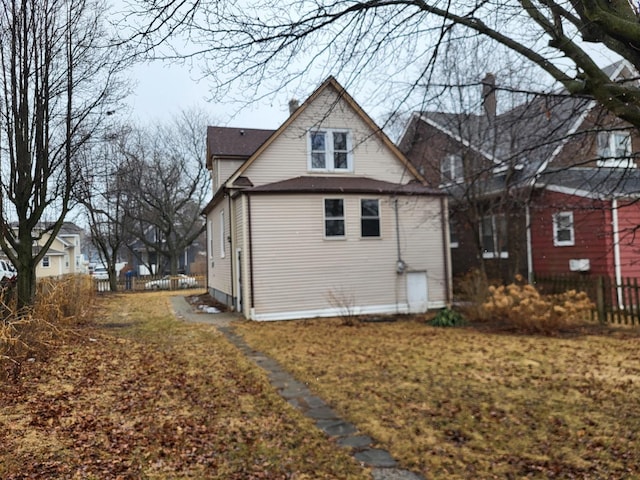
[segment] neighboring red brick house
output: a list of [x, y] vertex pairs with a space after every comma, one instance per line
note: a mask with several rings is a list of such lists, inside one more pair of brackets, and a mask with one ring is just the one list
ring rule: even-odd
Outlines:
[[[400, 148], [428, 180], [450, 194], [450, 223], [453, 269], [454, 275], [461, 275], [473, 268], [483, 268], [489, 276], [508, 280], [518, 273], [525, 275], [580, 272], [584, 275], [608, 275], [614, 277], [640, 277], [640, 189], [640, 173], [637, 162], [640, 137], [636, 131], [607, 114], [591, 100], [571, 97], [565, 95], [541, 96], [504, 113], [496, 114], [495, 79], [489, 74], [483, 81], [484, 114], [455, 114], [439, 112], [416, 112], [412, 117], [399, 144]], [[609, 67], [611, 78], [632, 78], [631, 67], [624, 61]]]

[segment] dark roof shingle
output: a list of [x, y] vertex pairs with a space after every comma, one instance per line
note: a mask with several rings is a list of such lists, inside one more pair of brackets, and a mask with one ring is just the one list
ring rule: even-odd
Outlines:
[[343, 177], [302, 176], [294, 178], [251, 188], [244, 191], [251, 193], [357, 193], [380, 194], [419, 195], [447, 195], [442, 191], [425, 186], [418, 182], [411, 182], [407, 184], [399, 184], [363, 177]]

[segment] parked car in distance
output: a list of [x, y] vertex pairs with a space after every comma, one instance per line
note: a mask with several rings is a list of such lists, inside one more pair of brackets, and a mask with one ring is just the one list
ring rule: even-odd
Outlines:
[[10, 261], [0, 259], [0, 281], [5, 280], [5, 279], [10, 280], [16, 277], [17, 273]]
[[197, 286], [197, 282], [195, 278], [187, 276], [183, 274], [180, 274], [175, 276], [167, 275], [157, 280], [153, 280], [145, 283], [145, 289], [167, 289], [171, 288], [171, 280], [174, 279], [177, 281], [177, 288], [191, 288]]
[[92, 278], [96, 280], [107, 280], [109, 279], [108, 272], [106, 267], [96, 267], [91, 274]]

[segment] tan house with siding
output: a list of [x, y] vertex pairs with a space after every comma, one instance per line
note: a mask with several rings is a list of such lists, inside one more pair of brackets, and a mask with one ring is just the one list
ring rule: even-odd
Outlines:
[[204, 211], [207, 219], [207, 287], [212, 296], [254, 320], [279, 320], [340, 315], [347, 309], [354, 314], [386, 314], [418, 312], [447, 306], [451, 291], [447, 199], [442, 193], [427, 186], [423, 177], [334, 78], [330, 76], [300, 107], [293, 105], [290, 117], [276, 131], [217, 127], [209, 127], [207, 133], [207, 165], [211, 173], [214, 195]]

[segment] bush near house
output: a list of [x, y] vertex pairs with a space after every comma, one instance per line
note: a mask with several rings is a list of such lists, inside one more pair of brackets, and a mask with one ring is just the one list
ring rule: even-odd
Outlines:
[[510, 326], [526, 332], [549, 334], [582, 323], [593, 309], [594, 305], [585, 292], [570, 290], [564, 293], [555, 295], [543, 295], [533, 286], [523, 282], [522, 277], [517, 277], [515, 282], [505, 286], [489, 286], [489, 298], [482, 304], [482, 308], [486, 313], [485, 317], [507, 321]]

